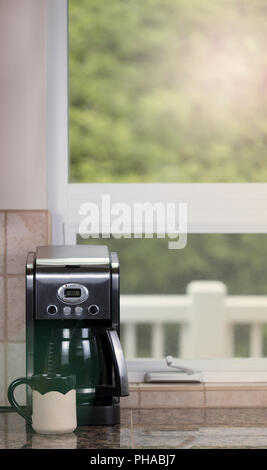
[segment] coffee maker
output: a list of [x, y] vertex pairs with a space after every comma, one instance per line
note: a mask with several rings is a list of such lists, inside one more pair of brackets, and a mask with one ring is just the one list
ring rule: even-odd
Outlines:
[[[28, 253], [26, 268], [26, 370], [28, 379], [34, 374], [53, 374], [76, 375], [77, 415], [78, 425], [112, 425], [120, 422], [120, 397], [128, 395], [127, 368], [119, 338], [120, 330], [119, 287], [119, 262], [117, 253], [109, 251], [108, 246], [98, 245], [77, 245], [73, 246], [39, 246], [36, 251]], [[27, 408], [31, 408], [31, 391], [28, 386], [27, 395]]]

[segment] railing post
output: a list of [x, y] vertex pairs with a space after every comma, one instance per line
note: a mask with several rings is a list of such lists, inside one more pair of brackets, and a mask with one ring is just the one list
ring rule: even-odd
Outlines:
[[125, 356], [127, 359], [131, 359], [136, 357], [136, 324], [130, 323], [125, 323], [124, 328], [124, 342]]
[[227, 354], [227, 326], [225, 321], [224, 308], [224, 298], [227, 292], [227, 288], [222, 282], [216, 281], [193, 281], [187, 287], [187, 292], [191, 297], [191, 319], [190, 338], [187, 334], [187, 340], [190, 340], [190, 350], [192, 357], [199, 358], [224, 358]]

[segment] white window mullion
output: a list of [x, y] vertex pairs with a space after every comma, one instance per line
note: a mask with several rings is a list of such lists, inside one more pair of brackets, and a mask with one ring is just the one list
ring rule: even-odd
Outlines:
[[[65, 222], [70, 223], [79, 223], [82, 218], [79, 214], [79, 210], [82, 204], [88, 202], [96, 204], [101, 212], [102, 196], [109, 195], [111, 206], [122, 201], [130, 206], [132, 214], [134, 213], [134, 204], [150, 202], [152, 204], [159, 202], [166, 204], [172, 202], [178, 206], [179, 203], [186, 203], [188, 210], [188, 233], [267, 233], [267, 184], [242, 183], [210, 183], [196, 184], [192, 183], [176, 184], [159, 183], [151, 184], [140, 183], [122, 184], [69, 184], [67, 192], [68, 206], [68, 211], [65, 215]], [[150, 230], [155, 230], [155, 224]]]

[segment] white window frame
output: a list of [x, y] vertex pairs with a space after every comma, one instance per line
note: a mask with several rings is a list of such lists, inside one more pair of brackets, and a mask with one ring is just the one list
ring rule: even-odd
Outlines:
[[[72, 184], [68, 183], [68, 10], [68, 0], [47, 0], [46, 5], [47, 11], [46, 32], [47, 54], [47, 165], [48, 187], [48, 206], [52, 219], [52, 244], [75, 244], [77, 231], [80, 220], [78, 209], [81, 203], [89, 201], [99, 203], [102, 194], [110, 194], [112, 202], [122, 201], [132, 204], [136, 202], [158, 202], [160, 197], [160, 202], [186, 202], [188, 206], [188, 233], [267, 233], [267, 183], [245, 183], [155, 184], [114, 184]], [[260, 359], [190, 360], [182, 360], [183, 365], [199, 370], [228, 371], [266, 371], [267, 359]], [[167, 370], [164, 361], [152, 360], [128, 361], [130, 376], [134, 381], [142, 381], [146, 370]]]

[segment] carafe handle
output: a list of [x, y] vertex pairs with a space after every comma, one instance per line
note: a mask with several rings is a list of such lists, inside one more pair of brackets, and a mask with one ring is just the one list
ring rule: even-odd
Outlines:
[[122, 349], [119, 337], [115, 329], [111, 329], [106, 331], [110, 348], [111, 348], [111, 351], [114, 363], [114, 370], [115, 376], [116, 388], [118, 395], [122, 397], [129, 395], [128, 386], [128, 376], [126, 363]]

